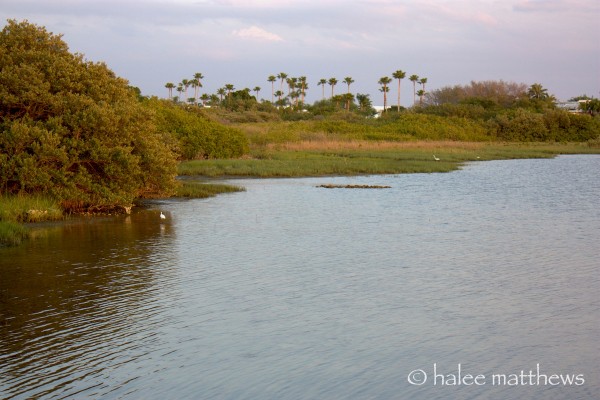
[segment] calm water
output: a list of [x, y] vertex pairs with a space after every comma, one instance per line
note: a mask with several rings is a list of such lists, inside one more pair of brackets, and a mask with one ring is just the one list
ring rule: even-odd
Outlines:
[[[234, 181], [248, 191], [205, 200], [165, 201], [127, 216], [88, 219], [36, 228], [36, 238], [20, 248], [0, 249], [0, 397], [11, 399], [41, 398], [222, 399], [591, 399], [600, 397], [600, 209], [600, 156], [565, 156], [550, 160], [526, 160], [473, 163], [454, 173], [330, 178]], [[317, 189], [321, 183], [389, 185], [391, 189]], [[563, 384], [564, 375], [574, 376], [574, 384]], [[169, 217], [163, 224], [158, 217], [161, 209]]]

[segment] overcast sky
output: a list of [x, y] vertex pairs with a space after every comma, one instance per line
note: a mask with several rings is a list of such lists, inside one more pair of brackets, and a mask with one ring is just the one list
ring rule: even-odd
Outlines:
[[[115, 73], [141, 89], [143, 94], [166, 97], [165, 82], [177, 83], [199, 71], [205, 76], [203, 92], [213, 93], [229, 82], [237, 89], [261, 87], [260, 98], [271, 99], [271, 88], [266, 77], [284, 72], [291, 76], [306, 76], [309, 83], [308, 102], [321, 99], [321, 87], [317, 86], [318, 79], [336, 77], [340, 82], [348, 75], [355, 80], [350, 91], [370, 94], [374, 104], [383, 104], [377, 81], [383, 76], [390, 76], [398, 69], [427, 78], [426, 90], [484, 80], [501, 80], [527, 84], [540, 83], [560, 100], [583, 94], [600, 98], [600, 0], [238, 0], [0, 0], [0, 15], [3, 27], [7, 19], [28, 20], [62, 36], [73, 52], [83, 53], [88, 60], [106, 62]], [[406, 78], [402, 83], [402, 106], [412, 105], [412, 83]], [[336, 93], [346, 92], [347, 87], [341, 83], [336, 86]], [[392, 86], [392, 103], [396, 102], [396, 87]]]

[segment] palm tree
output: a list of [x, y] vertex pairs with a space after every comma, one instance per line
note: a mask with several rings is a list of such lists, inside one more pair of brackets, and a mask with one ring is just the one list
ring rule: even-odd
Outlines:
[[274, 103], [274, 82], [276, 81], [276, 77], [274, 75], [270, 75], [267, 80], [272, 84], [272, 103]]
[[318, 85], [321, 85], [322, 87], [322, 95], [323, 101], [325, 98], [325, 85], [327, 84], [327, 80], [323, 78], [319, 80]]
[[165, 88], [169, 89], [168, 90], [168, 93], [169, 99], [172, 99], [172, 91], [175, 86], [173, 83], [169, 82], [165, 84]]
[[283, 83], [286, 79], [289, 76], [285, 73], [282, 72], [277, 75], [277, 78], [281, 79], [280, 80], [280, 91], [283, 91]]
[[413, 82], [413, 104], [417, 103], [416, 102], [416, 83], [419, 79], [418, 75], [414, 74], [409, 77], [409, 80]]
[[198, 91], [197, 93], [198, 88], [203, 87], [201, 80], [205, 78], [204, 77], [202, 73], [198, 72], [197, 71], [194, 75], [194, 80], [196, 81], [197, 85], [195, 88], [196, 90], [195, 94], [195, 98], [198, 98]]
[[336, 78], [331, 78], [328, 80], [328, 84], [331, 85], [332, 97], [331, 95], [332, 99], [334, 95], [334, 88], [338, 81]]
[[547, 99], [549, 96], [546, 89], [540, 84], [538, 83], [534, 83], [528, 88], [527, 93], [530, 99]]
[[361, 111], [371, 107], [371, 103], [370, 96], [369, 94], [363, 94], [357, 93], [356, 98], [358, 102], [359, 108]]
[[255, 86], [253, 90], [255, 93], [256, 91], [256, 98], [258, 102], [259, 93], [261, 89], [259, 86]]
[[385, 112], [387, 105], [387, 92], [389, 91], [389, 87], [387, 85], [393, 80], [387, 76], [383, 76], [378, 82], [382, 86], [380, 90], [381, 91], [382, 91], [384, 95], [384, 112]]
[[235, 91], [234, 85], [232, 84], [225, 84], [224, 88], [227, 92], [227, 96], [229, 101], [231, 98], [231, 94], [234, 89]]
[[220, 98], [220, 102], [222, 103], [223, 102], [223, 98], [226, 93], [226, 89], [224, 88], [220, 88], [217, 90], [217, 94], [218, 94]]
[[280, 90], [279, 90], [275, 92], [275, 96], [279, 97], [278, 98], [277, 104], [281, 106], [282, 104], [282, 97], [284, 94], [284, 92]]
[[307, 80], [306, 76], [302, 76], [298, 78], [298, 82], [300, 83], [300, 89], [301, 103], [304, 104], [305, 93], [308, 88]]
[[298, 104], [298, 99], [300, 96], [300, 92], [296, 90], [294, 90], [289, 93], [290, 100], [291, 98], [291, 103], [295, 106], [299, 105]]
[[182, 79], [181, 83], [182, 87], [183, 85], [184, 91], [183, 91], [186, 98], [187, 96], [187, 89], [188, 89], [190, 85], [190, 81], [187, 79]]
[[297, 78], [291, 77], [286, 79], [286, 82], [288, 86], [288, 96], [290, 96], [291, 92], [296, 88]]
[[397, 111], [400, 112], [400, 100], [401, 98], [400, 94], [401, 84], [401, 80], [405, 78], [406, 74], [403, 70], [398, 70], [393, 73], [393, 78], [397, 79], [398, 81], [398, 92], [397, 107], [398, 107]]
[[[343, 82], [347, 84], [348, 89], [347, 94], [350, 94], [350, 85], [355, 82], [354, 81], [351, 77], [345, 77], [343, 81]], [[347, 110], [349, 111], [350, 107], [350, 101], [353, 100], [353, 96], [351, 100], [349, 95], [348, 97], [347, 95], [346, 100], [347, 100], [346, 105]]]
[[422, 88], [424, 92], [426, 91], [425, 86], [425, 85], [427, 82], [427, 78], [421, 78], [419, 82], [422, 86]]
[[423, 99], [424, 94], [425, 96], [425, 91], [421, 89], [417, 91], [417, 95], [418, 95], [420, 99], [420, 103], [418, 104], [422, 105]]
[[346, 110], [349, 111], [350, 111], [350, 104], [353, 103], [354, 99], [354, 95], [348, 92], [342, 96], [345, 101], [346, 105]]
[[200, 98], [202, 102], [202, 105], [205, 106], [207, 101], [211, 100], [210, 99], [210, 96], [206, 93], [205, 93], [201, 95]]
[[184, 87], [182, 83], [179, 83], [176, 89], [179, 93], [179, 96], [176, 97], [181, 98], [181, 96], [184, 91]]
[[198, 96], [198, 88], [202, 86], [202, 85], [199, 79], [195, 78], [190, 81], [190, 85], [194, 88], [194, 98], [196, 101], [197, 104]]

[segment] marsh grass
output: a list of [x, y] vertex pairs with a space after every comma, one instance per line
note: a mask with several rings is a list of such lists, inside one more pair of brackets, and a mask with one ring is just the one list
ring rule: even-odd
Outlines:
[[215, 196], [219, 194], [245, 191], [244, 188], [232, 185], [210, 183], [188, 182], [182, 182], [180, 186], [177, 189], [175, 197], [188, 198], [206, 198]]
[[59, 220], [64, 218], [63, 213], [59, 205], [56, 201], [49, 197], [38, 195], [20, 195], [14, 196], [4, 195], [0, 197], [0, 221], [27, 222], [35, 222]]
[[28, 229], [21, 224], [11, 221], [0, 221], [0, 246], [15, 246], [20, 244], [29, 236]]
[[[184, 162], [179, 165], [179, 175], [226, 176], [287, 177], [343, 175], [416, 173], [447, 172], [459, 169], [464, 162], [503, 159], [532, 158], [548, 158], [560, 154], [600, 153], [599, 149], [583, 144], [538, 144], [429, 141], [394, 142], [326, 139], [319, 141], [304, 141], [268, 144], [254, 149], [250, 157], [240, 159], [218, 160], [200, 160]], [[440, 161], [433, 160], [434, 153]]]
[[29, 230], [21, 223], [33, 222], [37, 222], [63, 219], [63, 214], [57, 202], [50, 198], [43, 196], [12, 196], [4, 195], [0, 197], [0, 245], [9, 246], [15, 246], [20, 244], [24, 240], [29, 237]]

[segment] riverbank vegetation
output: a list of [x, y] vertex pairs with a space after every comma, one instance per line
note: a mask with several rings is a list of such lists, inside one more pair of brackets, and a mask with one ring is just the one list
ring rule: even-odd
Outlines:
[[[55, 219], [73, 213], [107, 213], [128, 211], [137, 199], [170, 197], [202, 197], [241, 189], [212, 183], [200, 184], [176, 179], [177, 175], [276, 177], [452, 171], [467, 161], [551, 156], [567, 153], [600, 153], [600, 121], [598, 100], [583, 95], [573, 99], [581, 103], [581, 113], [573, 114], [557, 107], [555, 100], [540, 84], [525, 85], [501, 81], [478, 82], [426, 91], [427, 78], [411, 75], [414, 102], [408, 109], [400, 104], [401, 81], [408, 75], [400, 69], [376, 82], [384, 96], [384, 110], [378, 114], [369, 95], [351, 92], [352, 77], [319, 79], [323, 97], [312, 104], [304, 102], [310, 83], [306, 77], [293, 78], [284, 73], [268, 76], [270, 99], [259, 100], [260, 87], [237, 90], [229, 83], [214, 94], [201, 94], [203, 76], [200, 72], [176, 85], [167, 83], [168, 99], [146, 96], [102, 63], [85, 60], [83, 55], [71, 53], [62, 38], [32, 23], [9, 20], [0, 33], [0, 216], [3, 235], [23, 237], [14, 224], [45, 219]], [[388, 104], [388, 92], [395, 90], [397, 97], [396, 104]], [[334, 92], [337, 83], [346, 89], [341, 95]], [[193, 88], [193, 98], [186, 95], [189, 87]]]

